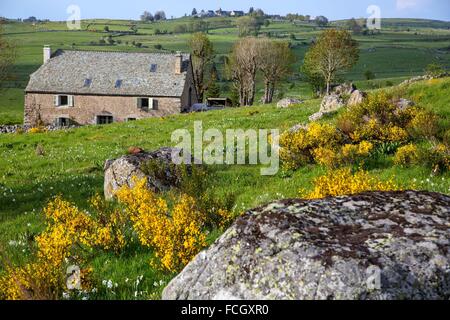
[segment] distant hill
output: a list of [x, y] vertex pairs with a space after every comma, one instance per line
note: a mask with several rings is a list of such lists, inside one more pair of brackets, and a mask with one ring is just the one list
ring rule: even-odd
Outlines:
[[[450, 29], [450, 21], [445, 21], [425, 19], [398, 18], [386, 18], [382, 20], [382, 27], [393, 28], [425, 28], [446, 29]], [[331, 22], [336, 25], [343, 25], [347, 23], [350, 19], [341, 20]]]

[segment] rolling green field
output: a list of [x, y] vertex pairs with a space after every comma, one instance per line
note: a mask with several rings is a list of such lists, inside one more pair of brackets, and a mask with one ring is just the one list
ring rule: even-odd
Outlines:
[[[51, 45], [53, 49], [100, 50], [156, 52], [188, 51], [187, 44], [190, 33], [161, 34], [155, 35], [156, 31], [172, 33], [180, 25], [190, 25], [193, 21], [190, 17], [156, 23], [143, 23], [136, 21], [114, 20], [84, 20], [79, 31], [68, 30], [65, 22], [51, 22], [34, 25], [25, 23], [9, 23], [4, 26], [5, 37], [15, 43], [18, 51], [12, 79], [5, 84], [6, 89], [0, 90], [0, 124], [8, 124], [21, 123], [23, 110], [23, 91], [31, 73], [38, 69], [42, 62], [42, 45]], [[343, 77], [354, 82], [362, 89], [371, 89], [396, 84], [409, 77], [422, 74], [427, 65], [433, 62], [437, 62], [445, 66], [450, 67], [450, 31], [448, 22], [410, 19], [384, 19], [382, 33], [371, 36], [354, 36], [361, 48], [360, 62]], [[298, 59], [294, 67], [295, 73], [285, 82], [280, 90], [281, 95], [296, 96], [308, 99], [312, 95], [307, 84], [301, 80], [298, 72], [305, 53], [312, 39], [318, 35], [321, 29], [312, 24], [305, 23], [273, 22], [267, 27], [262, 27], [261, 33], [265, 34], [269, 33], [273, 38], [289, 40]], [[220, 57], [229, 53], [233, 44], [238, 38], [238, 31], [235, 18], [209, 18], [209, 35], [214, 45], [217, 56], [216, 61], [222, 77], [223, 66]], [[117, 43], [113, 45], [99, 45], [99, 41], [111, 35]], [[367, 70], [374, 72], [377, 79], [367, 82], [363, 74]], [[228, 95], [231, 84], [222, 80], [223, 94]], [[136, 35], [119, 33], [129, 31], [132, 25], [136, 25], [138, 31]], [[143, 44], [141, 49], [132, 45], [132, 41]], [[258, 97], [263, 95], [261, 83], [258, 87]], [[331, 25], [339, 26], [346, 22], [338, 21]], [[105, 25], [109, 27], [110, 33], [103, 32]], [[162, 45], [162, 50], [155, 49], [156, 45]], [[295, 35], [295, 40], [291, 40], [291, 35]]]
[[[124, 155], [130, 146], [138, 146], [148, 150], [174, 145], [170, 140], [172, 132], [177, 129], [187, 129], [192, 132], [195, 121], [202, 121], [204, 129], [215, 128], [222, 131], [229, 128], [252, 129], [262, 128], [286, 130], [297, 124], [308, 122], [308, 117], [319, 110], [320, 99], [313, 99], [309, 88], [296, 73], [283, 84], [284, 95], [305, 98], [305, 103], [286, 109], [278, 109], [273, 105], [238, 108], [205, 113], [186, 114], [101, 126], [89, 126], [59, 132], [14, 134], [0, 135], [0, 248], [15, 266], [29, 262], [33, 247], [28, 244], [44, 227], [43, 207], [54, 195], [61, 195], [83, 209], [87, 209], [87, 199], [98, 193], [103, 194], [103, 166], [106, 160]], [[448, 68], [450, 64], [450, 33], [447, 22], [409, 20], [386, 20], [386, 27], [381, 34], [372, 36], [356, 36], [361, 48], [361, 61], [344, 77], [365, 90], [385, 89], [412, 100], [418, 105], [434, 112], [440, 117], [441, 126], [448, 129], [450, 125], [450, 78], [426, 81], [400, 88], [394, 85], [412, 76], [421, 74], [430, 62], [439, 62]], [[102, 20], [83, 21], [82, 31], [67, 31], [65, 23], [51, 22], [34, 26], [21, 23], [12, 23], [5, 26], [6, 37], [17, 44], [18, 56], [13, 77], [0, 92], [0, 124], [13, 124], [22, 122], [23, 92], [30, 74], [41, 65], [43, 44], [51, 45], [54, 49], [109, 50], [155, 52], [155, 45], [161, 44], [164, 51], [187, 50], [186, 44], [189, 34], [154, 34], [156, 29], [172, 31], [180, 24], [191, 23], [188, 18], [154, 24], [143, 24], [132, 21]], [[260, 166], [224, 166], [210, 167], [208, 183], [209, 192], [219, 198], [230, 192], [235, 195], [234, 213], [239, 214], [247, 210], [274, 200], [299, 197], [299, 189], [311, 190], [313, 178], [324, 174], [327, 170], [318, 165], [308, 165], [294, 172], [281, 171], [274, 176], [260, 176]], [[128, 248], [121, 256], [99, 251], [91, 264], [99, 292], [89, 298], [97, 299], [158, 299], [163, 288], [175, 275], [155, 270], [148, 264], [152, 253], [137, 246]], [[392, 157], [388, 156], [369, 172], [383, 180], [393, 178], [399, 185], [414, 185], [416, 189], [450, 194], [450, 172], [431, 177], [429, 168], [420, 165], [409, 167], [393, 165]], [[291, 41], [298, 59], [297, 70], [312, 38], [321, 31], [315, 25], [274, 22], [268, 27], [263, 27], [261, 32], [269, 32], [275, 37]], [[220, 71], [220, 56], [228, 53], [238, 36], [233, 19], [212, 19], [209, 35], [215, 46]], [[120, 39], [122, 43], [112, 46], [98, 46], [98, 40], [109, 35], [102, 31], [107, 25], [116, 41]], [[138, 28], [138, 35], [118, 35], [120, 31], [128, 31], [134, 22]], [[376, 80], [368, 81], [363, 78], [365, 70], [372, 70], [376, 75]], [[119, 285], [113, 291], [101, 284], [110, 280]], [[221, 234], [213, 229], [208, 238], [209, 244]], [[231, 83], [224, 81], [220, 83], [226, 93]], [[132, 41], [143, 43], [143, 49], [131, 45]], [[258, 95], [262, 95], [262, 87], [258, 85]], [[333, 122], [336, 118], [332, 117], [322, 120]], [[295, 34], [296, 41], [291, 40], [291, 34]]]

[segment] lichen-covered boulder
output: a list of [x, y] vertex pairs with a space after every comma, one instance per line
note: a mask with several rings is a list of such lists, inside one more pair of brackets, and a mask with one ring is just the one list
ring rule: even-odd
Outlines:
[[332, 92], [340, 96], [345, 95], [349, 96], [350, 95], [356, 90], [356, 86], [352, 83], [344, 83], [334, 87], [332, 90]]
[[360, 104], [363, 103], [367, 96], [368, 95], [364, 92], [359, 90], [355, 90], [350, 96], [349, 100], [348, 101], [347, 106], [352, 107]]
[[163, 299], [300, 299], [450, 299], [450, 257], [449, 246], [450, 224], [450, 197], [435, 193], [406, 191], [408, 192], [376, 192], [311, 201], [299, 200], [283, 200], [250, 211], [236, 221], [231, 228], [206, 251], [199, 254], [163, 291]]
[[303, 103], [303, 101], [298, 99], [290, 98], [286, 98], [281, 100], [277, 103], [277, 108], [288, 108], [294, 105], [297, 105]]
[[[179, 154], [181, 150], [165, 147], [152, 152], [146, 152], [138, 148], [130, 148], [129, 155], [123, 156], [117, 159], [107, 160], [104, 167], [104, 192], [105, 198], [109, 200], [113, 198], [116, 192], [123, 186], [134, 187], [134, 176], [138, 179], [147, 178], [147, 184], [149, 189], [156, 192], [164, 191], [170, 189], [177, 182], [179, 177], [174, 176], [177, 170], [173, 170], [174, 166], [171, 155], [175, 153]], [[152, 160], [158, 161], [158, 171], [154, 175], [144, 171], [142, 166]], [[186, 169], [190, 171], [190, 165], [186, 165]]]
[[341, 96], [335, 93], [331, 93], [331, 94], [325, 96], [322, 101], [320, 108], [320, 112], [324, 114], [329, 113], [335, 112], [345, 106], [345, 103]]

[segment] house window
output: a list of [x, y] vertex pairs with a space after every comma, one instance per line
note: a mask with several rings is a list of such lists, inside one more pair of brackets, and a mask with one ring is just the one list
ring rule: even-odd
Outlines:
[[122, 85], [123, 81], [121, 80], [116, 80], [115, 84], [115, 88], [118, 89], [122, 87]]
[[65, 127], [70, 126], [70, 119], [65, 117], [60, 117], [62, 118], [57, 118], [56, 123], [57, 126], [61, 127]]
[[74, 104], [74, 100], [73, 96], [67, 95], [58, 95], [54, 97], [55, 99], [54, 103], [56, 107], [73, 107]]
[[60, 96], [60, 106], [67, 106], [68, 104], [68, 96]]
[[150, 72], [155, 73], [157, 70], [157, 64], [151, 64], [150, 68]]
[[101, 115], [103, 116], [97, 116], [96, 119], [96, 123], [99, 125], [109, 124], [113, 123], [113, 116], [107, 116]]
[[158, 101], [154, 99], [150, 98], [138, 98], [137, 101], [137, 107], [145, 111], [146, 110], [156, 110]]
[[136, 121], [138, 119], [136, 118], [130, 117], [129, 119], [128, 117], [126, 121], [128, 122], [132, 121]]

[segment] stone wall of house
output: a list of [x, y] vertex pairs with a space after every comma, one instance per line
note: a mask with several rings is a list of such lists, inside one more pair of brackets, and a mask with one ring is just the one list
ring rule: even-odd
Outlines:
[[114, 118], [114, 122], [122, 122], [130, 118], [140, 119], [154, 117], [161, 117], [181, 112], [182, 103], [180, 98], [153, 98], [157, 103], [156, 109], [146, 111], [138, 108], [137, 97], [109, 96], [74, 95], [73, 107], [56, 107], [54, 104], [54, 94], [28, 93], [25, 96], [24, 121], [24, 126], [35, 126], [40, 119], [45, 125], [54, 123], [57, 118], [70, 118], [75, 124], [83, 125], [96, 124], [96, 116], [107, 115], [112, 115]]

